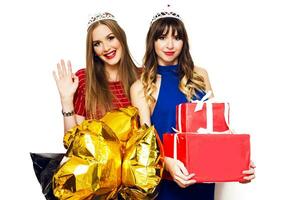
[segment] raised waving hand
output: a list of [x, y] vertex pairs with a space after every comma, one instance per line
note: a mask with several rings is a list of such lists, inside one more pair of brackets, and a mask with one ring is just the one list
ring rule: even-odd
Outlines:
[[64, 60], [62, 60], [58, 63], [57, 64], [57, 72], [53, 71], [53, 76], [54, 78], [62, 101], [73, 99], [73, 97], [77, 89], [78, 85], [78, 77], [73, 74], [72, 70], [72, 66], [70, 61], [67, 61], [67, 67]]

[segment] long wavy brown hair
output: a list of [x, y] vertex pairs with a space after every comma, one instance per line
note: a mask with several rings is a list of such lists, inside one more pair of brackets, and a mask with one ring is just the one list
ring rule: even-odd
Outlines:
[[188, 38], [186, 30], [182, 21], [178, 19], [174, 18], [161, 18], [153, 23], [150, 27], [147, 34], [146, 43], [146, 51], [144, 57], [144, 71], [141, 77], [144, 89], [145, 96], [149, 104], [150, 105], [156, 102], [152, 94], [156, 89], [155, 85], [157, 78], [157, 68], [158, 64], [157, 57], [154, 46], [155, 41], [156, 41], [163, 35], [167, 35], [171, 29], [172, 31], [172, 35], [175, 36], [175, 33], [183, 42], [183, 46], [181, 52], [178, 57], [178, 61], [179, 69], [178, 73], [180, 79], [179, 88], [186, 96], [187, 100], [191, 100], [196, 95], [196, 91], [205, 91], [206, 88], [203, 76], [197, 74], [194, 70], [194, 64], [191, 55], [190, 55]]
[[137, 78], [137, 68], [132, 59], [128, 46], [126, 36], [124, 30], [120, 27], [116, 21], [108, 19], [102, 20], [91, 25], [88, 29], [86, 43], [86, 82], [85, 103], [86, 107], [87, 117], [96, 119], [102, 116], [104, 113], [113, 109], [112, 102], [113, 98], [115, 98], [109, 89], [109, 84], [107, 76], [104, 67], [104, 62], [95, 54], [93, 46], [93, 41], [92, 34], [95, 28], [100, 24], [106, 25], [112, 32], [119, 41], [121, 45], [122, 49], [122, 54], [119, 63], [118, 73], [126, 94], [128, 98], [130, 97], [129, 92], [130, 86]]

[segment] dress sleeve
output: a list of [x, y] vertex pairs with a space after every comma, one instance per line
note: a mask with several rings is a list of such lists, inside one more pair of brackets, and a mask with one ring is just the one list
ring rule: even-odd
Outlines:
[[79, 79], [79, 84], [76, 92], [75, 93], [73, 101], [74, 106], [74, 110], [75, 114], [80, 115], [86, 117], [85, 100], [85, 70], [83, 69], [78, 70], [75, 74]]

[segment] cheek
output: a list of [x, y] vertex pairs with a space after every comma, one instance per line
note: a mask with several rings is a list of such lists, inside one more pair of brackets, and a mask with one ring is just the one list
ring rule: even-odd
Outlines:
[[121, 43], [120, 44], [119, 40], [113, 40], [115, 41], [111, 41], [110, 46], [111, 44], [111, 48], [118, 50], [117, 52], [121, 54], [122, 54], [123, 49]]
[[118, 51], [120, 55], [121, 57], [123, 53], [123, 49], [121, 45], [118, 49]]
[[112, 41], [111, 44], [112, 47], [117, 49], [121, 49], [122, 47], [120, 42], [118, 42], [120, 41], [116, 39]]
[[156, 54], [160, 54], [159, 53], [161, 49], [161, 43], [157, 42], [155, 42], [154, 47], [154, 51], [155, 49]]
[[183, 42], [182, 41], [178, 41], [176, 44], [176, 47], [178, 51], [181, 51], [183, 47]]
[[102, 52], [102, 49], [98, 47], [94, 47], [94, 51], [95, 55], [100, 56], [101, 56]]

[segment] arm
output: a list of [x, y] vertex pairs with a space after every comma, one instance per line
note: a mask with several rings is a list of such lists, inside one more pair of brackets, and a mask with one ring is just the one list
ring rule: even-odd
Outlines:
[[145, 123], [146, 124], [149, 126], [151, 125], [150, 116], [150, 109], [145, 97], [144, 92], [143, 86], [141, 81], [139, 80], [138, 79], [135, 83], [134, 82], [130, 88], [130, 93], [131, 101], [132, 105], [139, 109], [140, 123], [141, 125]]
[[[75, 76], [72, 72], [72, 67], [70, 62], [69, 60], [67, 64], [68, 66], [66, 68], [64, 60], [61, 60], [61, 62], [57, 64], [57, 74], [54, 70], [53, 72], [53, 76], [57, 86], [60, 96], [61, 103], [62, 107], [62, 111], [67, 113], [70, 112], [74, 112], [73, 98], [76, 91], [77, 90], [79, 81], [77, 76]], [[70, 116], [64, 116], [64, 132], [68, 131], [71, 128], [82, 122], [85, 118], [83, 116], [77, 115], [72, 115]]]
[[[151, 115], [150, 109], [145, 97], [144, 94], [142, 82], [138, 80], [131, 86], [130, 91], [131, 101], [132, 105], [138, 108], [139, 110], [140, 119], [140, 123], [142, 124], [146, 123], [147, 125], [151, 125], [150, 115]], [[196, 174], [189, 174], [183, 163], [178, 160], [175, 161], [174, 159], [169, 157], [164, 158], [165, 162], [165, 166], [166, 170], [170, 173], [173, 179], [180, 187], [184, 188], [195, 183], [197, 182], [191, 178]]]
[[[196, 182], [197, 181], [192, 178], [196, 175], [193, 173], [188, 172], [188, 171], [182, 162], [178, 160], [176, 160], [170, 157], [165, 157], [165, 167], [168, 172], [169, 172], [173, 179], [181, 188], [185, 188], [196, 183]], [[194, 72], [199, 75], [203, 77], [206, 87], [206, 92], [210, 90], [211, 92], [212, 90], [212, 94], [210, 98], [213, 97], [213, 93], [210, 82], [208, 76], [208, 75], [205, 69], [197, 67], [195, 67]]]
[[210, 98], [214, 97], [213, 91], [210, 83], [208, 74], [206, 70], [204, 68], [198, 67], [195, 66], [194, 70], [196, 73], [204, 78], [204, 80], [206, 87], [206, 92], [209, 91], [213, 92], [212, 93], [211, 97]]
[[172, 177], [175, 183], [176, 182], [181, 188], [185, 188], [196, 183], [196, 180], [192, 179], [195, 175], [194, 173], [189, 173], [185, 166], [184, 165], [180, 160], [176, 160], [170, 157], [165, 157], [164, 159], [165, 163], [165, 167], [166, 171], [168, 171]]
[[[85, 117], [80, 115], [75, 114], [71, 116], [65, 116], [63, 117], [64, 125], [64, 133], [65, 133], [70, 129], [79, 124], [84, 120], [85, 120]], [[61, 99], [62, 111], [67, 112], [73, 111], [74, 109], [73, 102], [73, 98], [71, 99]]]

